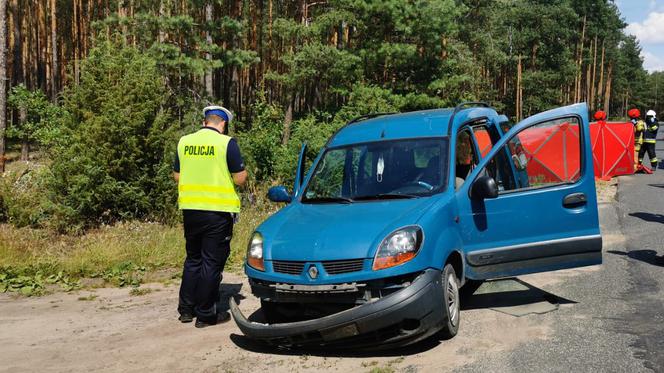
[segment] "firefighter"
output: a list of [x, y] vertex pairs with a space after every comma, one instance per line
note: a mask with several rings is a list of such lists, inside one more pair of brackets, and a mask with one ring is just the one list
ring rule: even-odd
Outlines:
[[638, 108], [633, 108], [628, 111], [628, 116], [629, 116], [634, 127], [634, 133], [635, 135], [634, 140], [635, 158], [634, 156], [635, 164], [635, 170], [638, 170], [638, 167], [642, 164], [638, 160], [638, 155], [640, 151], [641, 146], [643, 142], [643, 135], [645, 128], [645, 124], [640, 118], [640, 112]]
[[648, 110], [646, 114], [645, 127], [643, 134], [643, 142], [638, 154], [638, 161], [641, 165], [646, 151], [650, 160], [652, 172], [656, 171], [658, 163], [655, 150], [656, 144], [656, 138], [658, 131], [658, 121], [656, 117], [656, 112], [653, 110]]
[[178, 199], [179, 209], [183, 210], [184, 235], [186, 242], [186, 256], [179, 295], [178, 311], [180, 315], [179, 320], [184, 323], [196, 320], [195, 327], [201, 328], [230, 320], [229, 312], [219, 312], [216, 308], [222, 272], [229, 254], [234, 220], [234, 215], [240, 211], [240, 199], [235, 189], [235, 185], [241, 186], [245, 183], [247, 175], [239, 147], [235, 139], [224, 134], [227, 127], [233, 118], [232, 113], [225, 108], [217, 106], [204, 108], [204, 127], [194, 133], [182, 137], [178, 144], [173, 170], [173, 175], [178, 184]]
[[607, 115], [606, 112], [600, 110], [600, 111], [595, 112], [594, 117], [594, 118], [598, 123], [599, 124], [606, 124]]

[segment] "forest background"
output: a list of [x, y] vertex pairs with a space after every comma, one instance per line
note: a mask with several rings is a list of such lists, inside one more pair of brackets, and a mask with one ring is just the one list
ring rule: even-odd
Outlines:
[[279, 206], [268, 204], [263, 197], [268, 185], [292, 183], [298, 149], [306, 140], [312, 158], [334, 131], [352, 118], [366, 113], [404, 111], [453, 106], [463, 101], [486, 101], [515, 121], [560, 105], [586, 101], [592, 110], [605, 109], [613, 119], [623, 117], [629, 108], [664, 110], [659, 83], [663, 74], [645, 72], [637, 39], [624, 33], [626, 25], [613, 1], [605, 0], [0, 0], [0, 97], [0, 145], [0, 291], [43, 292], [48, 282], [74, 287], [79, 278], [95, 277], [121, 285], [138, 284], [151, 272], [179, 266], [184, 253], [171, 168], [177, 138], [200, 127], [204, 105], [221, 103], [236, 114], [229, 133], [238, 139], [250, 174], [249, 186], [242, 191], [244, 211], [234, 239], [231, 267], [240, 264], [247, 238], [256, 225]]

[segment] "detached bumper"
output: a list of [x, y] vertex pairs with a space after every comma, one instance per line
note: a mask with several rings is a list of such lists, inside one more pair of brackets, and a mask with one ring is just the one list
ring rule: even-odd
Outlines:
[[230, 303], [230, 309], [235, 321], [240, 329], [247, 337], [282, 346], [335, 346], [341, 348], [357, 347], [386, 348], [407, 345], [431, 336], [443, 326], [443, 298], [440, 271], [430, 269], [423, 272], [408, 287], [370, 303], [358, 306], [335, 314], [312, 320], [275, 324], [266, 324], [249, 321], [242, 313], [233, 298]]

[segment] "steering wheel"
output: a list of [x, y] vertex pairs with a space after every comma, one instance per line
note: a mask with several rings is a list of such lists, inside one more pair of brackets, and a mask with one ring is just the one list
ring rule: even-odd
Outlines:
[[434, 186], [426, 182], [419, 180], [420, 181], [415, 181], [407, 183], [407, 184], [402, 187], [403, 188], [411, 186], [415, 186], [420, 187], [427, 189], [427, 191], [430, 191], [434, 189]]

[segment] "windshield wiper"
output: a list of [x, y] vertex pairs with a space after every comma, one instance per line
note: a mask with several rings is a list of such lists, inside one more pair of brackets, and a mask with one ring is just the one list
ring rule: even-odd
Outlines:
[[383, 199], [407, 199], [418, 198], [421, 196], [411, 194], [397, 193], [380, 193], [380, 194], [355, 197], [354, 200], [358, 201], [359, 200]]
[[344, 197], [318, 197], [314, 198], [308, 198], [303, 200], [303, 202], [308, 203], [329, 203], [338, 202], [350, 204], [354, 202], [354, 200], [350, 198]]

